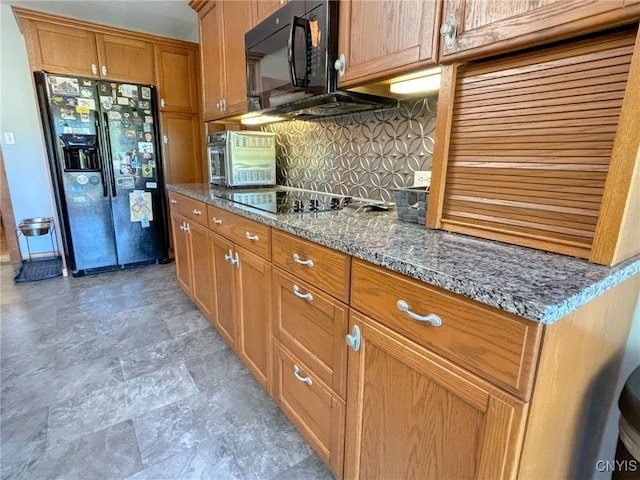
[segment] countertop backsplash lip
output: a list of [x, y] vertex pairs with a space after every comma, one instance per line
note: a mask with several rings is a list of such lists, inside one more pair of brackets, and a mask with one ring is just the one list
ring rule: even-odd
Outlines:
[[398, 220], [395, 212], [372, 212], [355, 215], [339, 211], [323, 212], [316, 214], [272, 214], [213, 197], [212, 193], [223, 189], [204, 184], [167, 184], [168, 189], [298, 236], [410, 277], [516, 315], [544, 324], [552, 324], [609, 289], [640, 272], [640, 254], [611, 267], [590, 263], [586, 260], [520, 246], [439, 230], [429, 229], [423, 226]]

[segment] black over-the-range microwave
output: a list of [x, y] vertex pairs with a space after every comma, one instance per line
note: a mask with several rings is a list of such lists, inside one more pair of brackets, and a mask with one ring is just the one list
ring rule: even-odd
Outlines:
[[333, 66], [338, 56], [338, 20], [339, 5], [337, 0], [291, 0], [245, 35], [247, 75], [248, 111], [304, 119], [310, 119], [360, 111], [396, 107], [397, 100], [341, 90], [337, 86], [338, 73]]

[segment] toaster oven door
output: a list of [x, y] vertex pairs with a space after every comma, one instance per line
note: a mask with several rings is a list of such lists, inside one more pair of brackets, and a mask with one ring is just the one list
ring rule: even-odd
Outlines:
[[211, 184], [220, 185], [227, 185], [226, 158], [226, 153], [224, 144], [209, 144], [208, 149], [209, 180]]

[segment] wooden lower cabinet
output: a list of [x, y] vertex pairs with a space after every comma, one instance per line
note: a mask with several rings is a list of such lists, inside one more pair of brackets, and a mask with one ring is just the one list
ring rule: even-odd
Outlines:
[[342, 478], [343, 469], [344, 449], [345, 401], [315, 375], [311, 369], [275, 340], [274, 350], [273, 397], [280, 407], [309, 442], [321, 458], [331, 469], [338, 478]]
[[186, 219], [185, 217], [172, 210], [170, 216], [170, 220], [173, 243], [174, 254], [176, 266], [176, 274], [178, 283], [187, 295], [191, 296], [191, 271], [188, 238], [185, 231]]
[[495, 479], [515, 477], [527, 410], [528, 406], [428, 350], [413, 343], [380, 324], [352, 310], [350, 318], [351, 331], [357, 327], [360, 335], [359, 351], [349, 350], [348, 365], [347, 414], [344, 478], [349, 479], [460, 479], [483, 478]]
[[213, 315], [213, 322], [221, 335], [236, 352], [263, 387], [269, 391], [269, 381], [271, 366], [271, 296], [271, 264], [255, 254], [237, 245], [233, 242], [217, 234], [209, 232], [209, 245], [213, 268], [213, 286], [215, 311]]
[[236, 349], [237, 353], [264, 388], [269, 389], [269, 375], [271, 364], [271, 323], [270, 319], [271, 303], [271, 264], [260, 257], [236, 245], [235, 252], [239, 263], [236, 274], [236, 297], [238, 334], [236, 340]]
[[215, 310], [213, 316], [213, 322], [218, 331], [229, 345], [233, 347], [235, 343], [236, 336], [235, 305], [235, 266], [230, 263], [228, 259], [233, 249], [234, 243], [216, 234], [209, 233], [211, 255], [213, 266], [213, 286]]
[[210, 251], [208, 246], [209, 240], [209, 232], [206, 228], [176, 212], [171, 211], [171, 226], [174, 243], [174, 252], [178, 282], [184, 290], [198, 306], [207, 317], [211, 319], [213, 295], [210, 287], [212, 276]]

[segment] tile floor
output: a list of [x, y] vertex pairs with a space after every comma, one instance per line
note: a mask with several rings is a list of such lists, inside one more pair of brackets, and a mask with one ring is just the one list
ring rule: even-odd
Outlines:
[[165, 479], [296, 479], [333, 479], [330, 472], [176, 283], [174, 264], [151, 266], [77, 278], [58, 278], [14, 285], [14, 270], [10, 264], [0, 266], [0, 358], [1, 392], [0, 405], [1, 479], [109, 479], [154, 480]]

